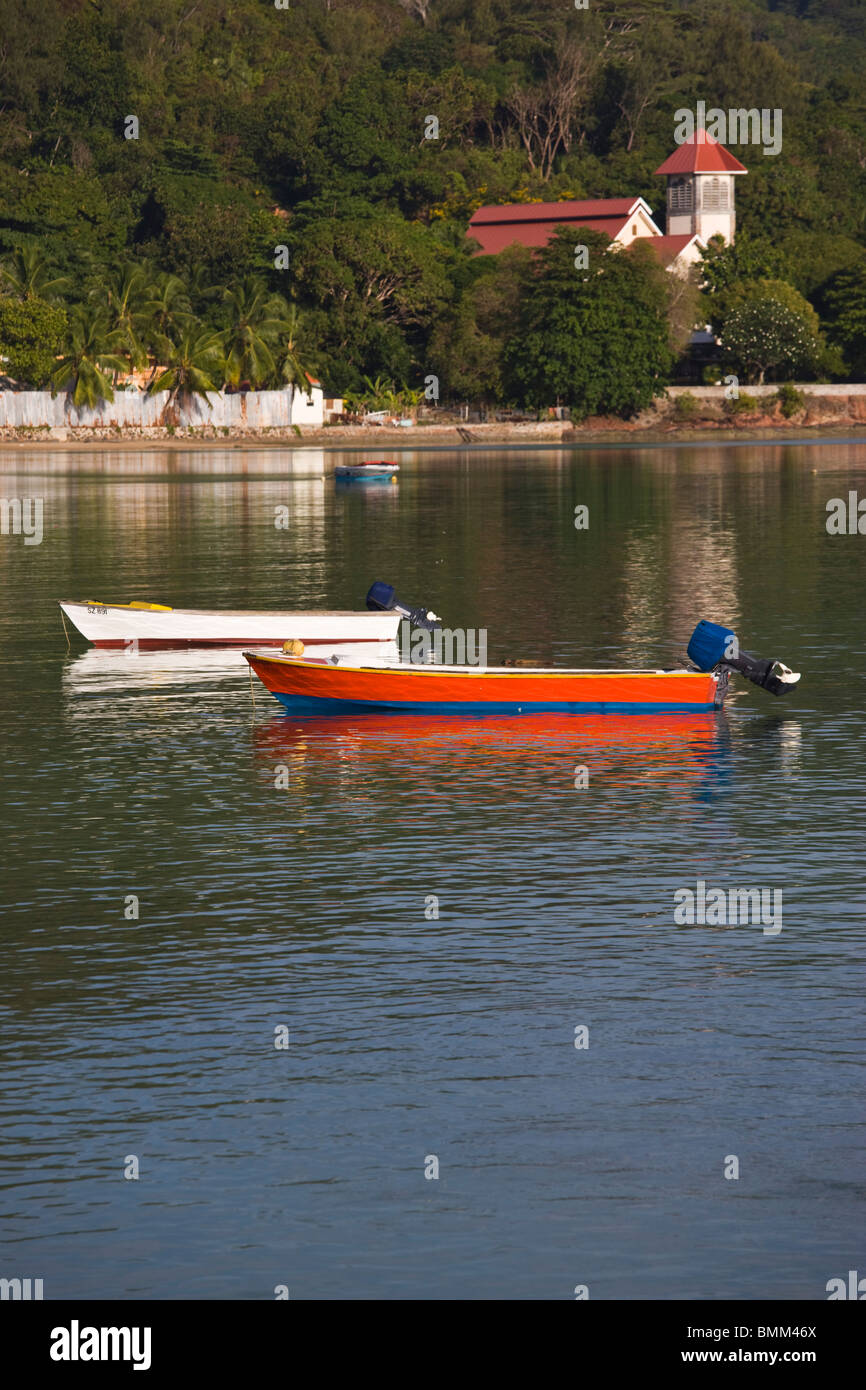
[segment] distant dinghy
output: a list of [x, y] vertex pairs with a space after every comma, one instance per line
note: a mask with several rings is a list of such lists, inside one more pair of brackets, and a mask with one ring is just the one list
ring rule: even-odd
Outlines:
[[400, 468], [397, 463], [385, 461], [368, 461], [355, 464], [339, 464], [335, 466], [334, 474], [336, 482], [345, 484], [370, 482], [379, 483], [396, 483]]

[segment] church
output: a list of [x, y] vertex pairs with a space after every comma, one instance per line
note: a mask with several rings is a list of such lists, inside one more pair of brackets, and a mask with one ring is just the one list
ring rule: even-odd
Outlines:
[[478, 242], [478, 254], [495, 254], [516, 243], [532, 248], [544, 246], [557, 226], [605, 232], [617, 246], [627, 246], [637, 239], [647, 239], [663, 265], [673, 273], [685, 275], [712, 237], [719, 234], [727, 244], [733, 244], [735, 233], [734, 179], [748, 171], [725, 147], [700, 128], [671, 154], [654, 173], [666, 179], [666, 225], [664, 233], [653, 219], [652, 211], [643, 198], [617, 198], [482, 206], [473, 214], [466, 235]]

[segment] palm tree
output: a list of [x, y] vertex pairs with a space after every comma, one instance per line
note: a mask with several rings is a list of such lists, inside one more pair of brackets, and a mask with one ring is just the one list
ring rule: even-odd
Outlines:
[[214, 300], [222, 294], [221, 290], [213, 285], [208, 271], [205, 266], [198, 265], [187, 274], [185, 283], [191, 303], [195, 311], [201, 313], [201, 306], [210, 300]]
[[309, 396], [313, 395], [309, 379], [315, 369], [307, 357], [304, 342], [304, 322], [296, 304], [291, 304], [286, 315], [284, 332], [285, 336], [282, 349], [282, 359], [280, 363], [280, 379], [304, 391]]
[[112, 380], [107, 373], [123, 370], [126, 364], [124, 358], [115, 350], [119, 345], [117, 332], [112, 330], [104, 312], [90, 313], [80, 305], [72, 310], [69, 325], [68, 350], [61, 358], [51, 376], [53, 392], [71, 388], [73, 403], [76, 407], [87, 406], [93, 408], [104, 400], [110, 402], [114, 399]]
[[146, 342], [153, 360], [153, 365], [148, 390], [159, 370], [159, 364], [169, 361], [177, 336], [192, 329], [195, 321], [186, 284], [177, 276], [164, 271], [150, 281], [146, 289], [148, 323], [146, 335]]
[[151, 332], [154, 337], [168, 337], [178, 324], [184, 327], [193, 314], [189, 294], [185, 284], [178, 276], [167, 272], [162, 272], [146, 287], [146, 300], [151, 322]]
[[168, 390], [172, 401], [198, 395], [207, 399], [208, 392], [218, 391], [222, 382], [225, 363], [223, 338], [221, 334], [197, 326], [187, 325], [178, 341], [170, 346], [168, 367], [148, 386], [151, 393]]
[[285, 301], [269, 292], [263, 280], [251, 277], [225, 290], [224, 297], [226, 323], [227, 379], [235, 386], [246, 380], [254, 389], [276, 375], [277, 369], [274, 354], [275, 341], [287, 331], [287, 310]]
[[50, 302], [59, 300], [71, 285], [70, 277], [55, 275], [41, 250], [33, 246], [24, 246], [15, 250], [9, 259], [0, 265], [0, 283], [18, 298], [25, 300], [37, 297]]
[[147, 272], [143, 266], [132, 264], [123, 267], [94, 291], [93, 295], [103, 306], [106, 311], [110, 330], [118, 335], [117, 340], [121, 351], [125, 352], [131, 366], [141, 368], [148, 362], [145, 342], [150, 326], [151, 315], [149, 294], [151, 288]]

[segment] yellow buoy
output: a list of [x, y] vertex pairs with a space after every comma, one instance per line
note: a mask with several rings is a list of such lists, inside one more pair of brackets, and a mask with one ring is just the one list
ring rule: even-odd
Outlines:
[[283, 643], [282, 650], [284, 653], [292, 656], [299, 656], [303, 655], [305, 648], [303, 642], [297, 639], [292, 639]]

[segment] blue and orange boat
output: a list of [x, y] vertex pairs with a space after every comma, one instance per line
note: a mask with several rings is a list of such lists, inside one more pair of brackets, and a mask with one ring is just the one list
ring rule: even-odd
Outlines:
[[386, 711], [417, 714], [500, 715], [516, 716], [542, 713], [593, 714], [691, 714], [714, 711], [722, 706], [731, 670], [778, 696], [790, 693], [800, 676], [776, 660], [768, 661], [741, 653], [733, 631], [704, 621], [695, 630], [687, 650], [693, 666], [662, 670], [595, 670], [395, 664], [361, 664], [336, 656], [324, 661], [293, 655], [244, 652], [251, 668], [276, 699], [294, 714], [311, 714]]
[[362, 483], [384, 483], [393, 484], [398, 481], [397, 476], [400, 471], [400, 466], [394, 462], [382, 460], [378, 461], [366, 461], [355, 464], [339, 464], [335, 466], [334, 473], [335, 481], [339, 484]]

